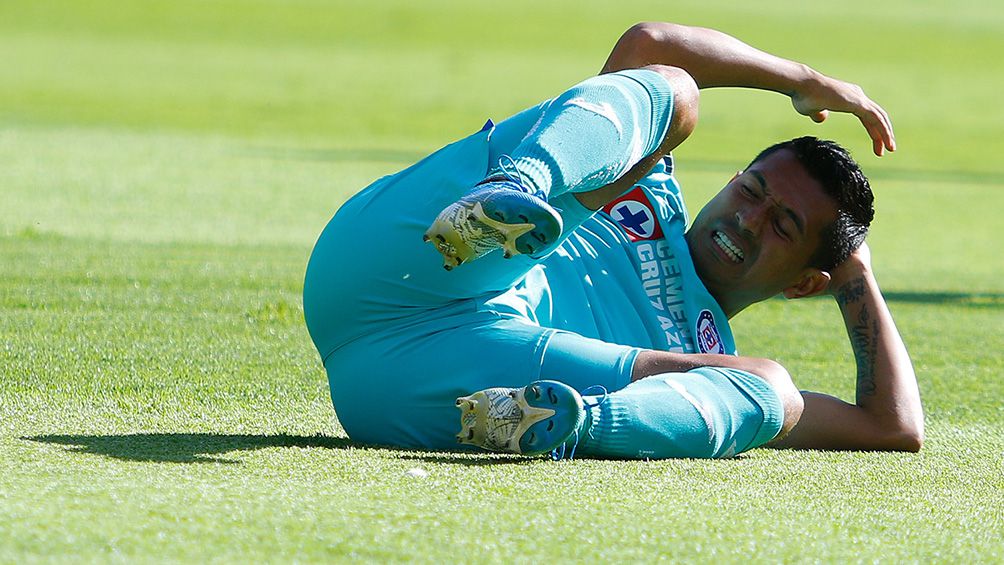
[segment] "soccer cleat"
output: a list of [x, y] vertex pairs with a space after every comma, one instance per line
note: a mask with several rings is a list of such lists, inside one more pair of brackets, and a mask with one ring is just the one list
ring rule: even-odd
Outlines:
[[574, 434], [586, 419], [582, 398], [577, 391], [560, 382], [543, 380], [534, 382], [522, 388], [489, 388], [464, 397], [457, 398], [456, 404], [460, 411], [461, 432], [456, 436], [459, 443], [473, 445], [493, 451], [501, 451], [532, 456], [551, 452], [560, 446]]
[[423, 236], [424, 241], [432, 243], [444, 258], [444, 269], [449, 270], [501, 248], [506, 259], [518, 254], [525, 254], [535, 258], [542, 256], [552, 250], [562, 231], [562, 219], [558, 212], [539, 195], [530, 193], [523, 182], [503, 169], [503, 177], [481, 184], [472, 192], [442, 210]]

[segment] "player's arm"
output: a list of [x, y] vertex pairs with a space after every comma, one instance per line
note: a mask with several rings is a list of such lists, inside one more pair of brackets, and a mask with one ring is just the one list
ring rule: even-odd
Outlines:
[[919, 451], [924, 435], [923, 412], [917, 383], [909, 356], [871, 271], [869, 250], [865, 244], [832, 273], [830, 289], [842, 313], [857, 366], [856, 404], [850, 404], [831, 396], [803, 391], [804, 410], [801, 418], [789, 435], [777, 443], [777, 447], [827, 449]]
[[789, 96], [795, 109], [817, 122], [825, 121], [830, 110], [851, 113], [858, 117], [873, 141], [873, 151], [880, 156], [886, 150], [895, 151], [895, 138], [890, 120], [885, 110], [867, 97], [860, 87], [822, 74], [803, 64], [774, 56], [754, 48], [726, 34], [710, 29], [659, 22], [645, 22], [633, 26], [620, 37], [601, 72], [609, 72], [655, 64], [668, 65], [684, 69], [692, 76], [699, 88], [724, 87], [744, 87], [774, 91]]

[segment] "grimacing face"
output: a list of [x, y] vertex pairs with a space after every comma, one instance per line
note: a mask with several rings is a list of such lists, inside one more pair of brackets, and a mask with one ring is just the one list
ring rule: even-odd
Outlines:
[[[699, 213], [685, 236], [697, 273], [727, 315], [732, 316], [751, 304], [764, 300], [784, 291], [786, 295], [801, 296], [818, 292], [818, 278], [821, 272], [807, 264], [821, 242], [821, 231], [837, 219], [837, 202], [825, 193], [821, 184], [810, 176], [790, 150], [780, 150], [753, 164], [735, 176]], [[823, 287], [829, 276], [823, 274]]]

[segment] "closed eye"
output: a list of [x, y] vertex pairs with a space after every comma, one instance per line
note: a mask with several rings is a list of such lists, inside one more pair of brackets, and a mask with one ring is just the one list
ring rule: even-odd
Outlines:
[[791, 241], [790, 231], [785, 227], [782, 219], [776, 219], [774, 222], [775, 231], [785, 240]]

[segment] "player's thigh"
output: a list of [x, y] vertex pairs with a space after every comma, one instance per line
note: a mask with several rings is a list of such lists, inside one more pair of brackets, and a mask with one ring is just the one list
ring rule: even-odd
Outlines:
[[[454, 305], [457, 301], [497, 294], [513, 287], [541, 260], [522, 255], [505, 260], [502, 253], [492, 253], [474, 262], [448, 272], [442, 268], [442, 258], [432, 246], [423, 242], [423, 234], [441, 210], [473, 189], [487, 172], [489, 149], [488, 132], [481, 132], [446, 147], [405, 171], [380, 179], [345, 203], [330, 221], [315, 243], [305, 274], [303, 297], [304, 313], [310, 334], [322, 355], [361, 334], [363, 326], [411, 323], [411, 317]], [[569, 197], [556, 199], [554, 204], [562, 208], [565, 227], [564, 237], [592, 213]]]
[[332, 399], [339, 421], [350, 437], [359, 442], [417, 448], [443, 449], [456, 447], [455, 435], [459, 429], [455, 398], [484, 388], [522, 386], [536, 379], [540, 370], [540, 361], [548, 331], [517, 319], [505, 319], [489, 313], [472, 312], [422, 322], [406, 327], [370, 334], [341, 348], [329, 357], [326, 363]]
[[[326, 363], [332, 398], [339, 421], [352, 439], [366, 443], [433, 449], [457, 448], [455, 436], [459, 429], [459, 414], [455, 406], [455, 398], [490, 387], [520, 387], [540, 378], [562, 380], [577, 388], [599, 385], [612, 389], [629, 379], [634, 348], [615, 346], [576, 336], [602, 350], [597, 352], [587, 352], [583, 343], [572, 346], [571, 334], [537, 326], [519, 318], [499, 316], [489, 312], [476, 312], [430, 321], [410, 327], [368, 336], [339, 349]], [[580, 352], [582, 361], [578, 365], [569, 361], [571, 352]]]

